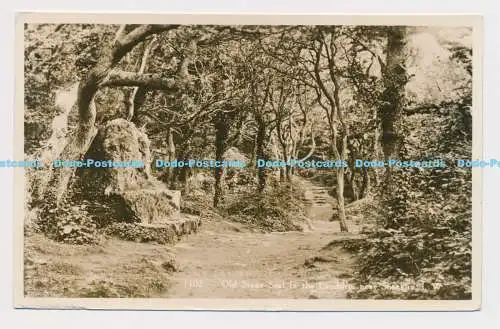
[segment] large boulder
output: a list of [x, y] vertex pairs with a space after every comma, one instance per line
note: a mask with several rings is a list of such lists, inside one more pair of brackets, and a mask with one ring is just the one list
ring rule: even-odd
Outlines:
[[89, 198], [109, 204], [109, 208], [114, 208], [114, 217], [122, 217], [118, 220], [134, 221], [146, 224], [154, 224], [173, 220], [179, 217], [181, 198], [180, 191], [166, 189], [165, 185], [152, 176], [151, 169], [150, 142], [146, 134], [139, 129], [131, 122], [121, 119], [116, 119], [106, 123], [99, 131], [86, 155], [86, 159], [92, 159], [96, 161], [113, 161], [111, 162], [143, 164], [142, 166], [130, 165], [125, 167], [87, 168], [81, 170], [81, 182], [85, 186], [84, 190]]
[[133, 123], [123, 119], [116, 119], [106, 123], [103, 127], [101, 127], [86, 155], [86, 159], [103, 160], [110, 160], [114, 162], [133, 162], [142, 163], [144, 166], [133, 167], [129, 166], [121, 168], [89, 168], [83, 170], [83, 177], [89, 190], [100, 195], [104, 194], [109, 195], [113, 193], [121, 193], [128, 189], [133, 189], [153, 187], [159, 183], [153, 179], [151, 173], [150, 141], [146, 134], [139, 130]]

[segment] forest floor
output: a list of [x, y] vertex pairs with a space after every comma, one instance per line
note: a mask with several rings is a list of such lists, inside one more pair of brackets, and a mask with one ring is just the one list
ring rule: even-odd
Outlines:
[[173, 274], [171, 287], [165, 296], [172, 298], [329, 298], [345, 298], [347, 280], [353, 275], [355, 259], [353, 255], [338, 247], [323, 249], [333, 240], [356, 236], [357, 227], [350, 223], [351, 233], [341, 233], [338, 221], [333, 222], [329, 221], [332, 211], [331, 203], [332, 199], [324, 188], [306, 182], [306, 199], [310, 205], [308, 213], [313, 228], [302, 231], [262, 233], [249, 232], [242, 225], [221, 221], [205, 222], [200, 232], [185, 238], [173, 247], [172, 251], [181, 264], [180, 271]]
[[38, 234], [28, 236], [25, 241], [25, 291], [28, 296], [65, 297], [152, 297], [187, 298], [344, 298], [347, 290], [346, 284], [354, 271], [355, 261], [354, 256], [338, 246], [323, 248], [334, 240], [356, 237], [357, 227], [350, 221], [351, 233], [340, 233], [338, 222], [327, 221], [331, 214], [331, 198], [324, 189], [311, 184], [307, 189], [306, 198], [310, 203], [309, 215], [313, 228], [291, 232], [257, 233], [240, 224], [217, 219], [205, 221], [198, 232], [185, 237], [173, 246], [108, 239], [98, 246], [76, 246], [60, 244]]
[[354, 233], [339, 233], [338, 222], [318, 221], [313, 221], [314, 230], [305, 232], [262, 233], [242, 232], [240, 228], [231, 223], [208, 223], [199, 233], [187, 237], [173, 247], [173, 252], [180, 265], [180, 270], [172, 275], [171, 281], [172, 285], [165, 296], [172, 298], [332, 298], [344, 298], [346, 291], [346, 280], [352, 276], [354, 264], [353, 256], [339, 247], [335, 249], [322, 250], [330, 241], [352, 235]]

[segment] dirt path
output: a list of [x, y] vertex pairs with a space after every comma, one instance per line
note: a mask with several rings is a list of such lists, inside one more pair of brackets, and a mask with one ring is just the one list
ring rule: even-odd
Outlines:
[[354, 233], [340, 233], [338, 222], [327, 221], [331, 214], [330, 197], [320, 188], [311, 188], [309, 195], [311, 206], [309, 214], [314, 230], [299, 232], [267, 233], [244, 232], [241, 226], [222, 221], [205, 223], [198, 233], [185, 238], [172, 249], [180, 268], [179, 272], [174, 273], [172, 284], [166, 297], [175, 298], [322, 298], [341, 298], [345, 296], [346, 288], [346, 280], [352, 273], [353, 261], [352, 256], [339, 248], [326, 252], [320, 250], [331, 241]]

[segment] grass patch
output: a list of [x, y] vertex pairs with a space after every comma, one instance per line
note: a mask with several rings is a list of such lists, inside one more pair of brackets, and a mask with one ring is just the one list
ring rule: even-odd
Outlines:
[[25, 295], [31, 297], [67, 297], [108, 298], [159, 297], [165, 294], [170, 286], [171, 274], [177, 270], [173, 257], [166, 246], [140, 243], [111, 239], [99, 246], [88, 246], [69, 245], [54, 241], [41, 234], [33, 234], [25, 238], [24, 275]]

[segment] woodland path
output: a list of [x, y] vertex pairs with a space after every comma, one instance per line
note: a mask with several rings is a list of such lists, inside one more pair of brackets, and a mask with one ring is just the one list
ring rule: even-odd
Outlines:
[[185, 237], [172, 248], [179, 266], [179, 271], [172, 274], [172, 284], [165, 297], [174, 298], [314, 298], [344, 298], [346, 291], [346, 280], [352, 275], [354, 263], [353, 256], [338, 247], [326, 251], [321, 249], [331, 241], [352, 235], [356, 233], [341, 233], [338, 221], [332, 222], [328, 221], [332, 211], [331, 206], [332, 199], [324, 188], [308, 183], [306, 197], [310, 204], [309, 216], [314, 229], [301, 232], [287, 232], [259, 233], [246, 231], [242, 226], [223, 221], [205, 222], [198, 233]]

